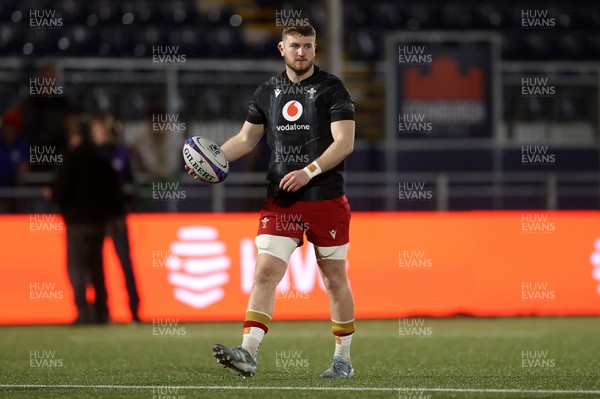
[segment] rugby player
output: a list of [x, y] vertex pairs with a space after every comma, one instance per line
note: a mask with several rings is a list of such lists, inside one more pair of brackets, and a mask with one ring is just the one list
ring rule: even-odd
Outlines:
[[[230, 348], [217, 343], [213, 348], [213, 354], [219, 363], [246, 377], [256, 375], [259, 345], [268, 331], [274, 307], [276, 287], [284, 275], [292, 252], [303, 243], [303, 235], [314, 244], [318, 265], [330, 299], [331, 328], [335, 339], [335, 349], [330, 367], [319, 376], [326, 378], [348, 378], [354, 375], [350, 355], [350, 346], [355, 329], [353, 296], [347, 280], [346, 257], [349, 240], [350, 208], [344, 192], [344, 179], [342, 173], [345, 159], [353, 150], [355, 126], [354, 117], [354, 102], [341, 80], [313, 64], [316, 47], [316, 34], [312, 25], [284, 27], [278, 49], [285, 62], [285, 71], [260, 85], [253, 95], [246, 120], [239, 133], [223, 143], [222, 150], [230, 163], [249, 153], [266, 132], [271, 155], [267, 178], [269, 182], [267, 196], [260, 214], [255, 242], [257, 249], [255, 275], [243, 325], [243, 337], [240, 347]], [[294, 220], [294, 228], [289, 228], [289, 224], [277, 222]]]

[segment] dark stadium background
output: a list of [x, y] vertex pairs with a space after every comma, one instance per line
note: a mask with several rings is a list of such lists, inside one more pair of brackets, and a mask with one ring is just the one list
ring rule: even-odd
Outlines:
[[[130, 142], [136, 125], [156, 107], [161, 107], [187, 124], [186, 134], [210, 136], [220, 143], [237, 132], [246, 115], [247, 103], [257, 84], [283, 68], [275, 48], [281, 30], [276, 18], [307, 18], [318, 31], [317, 64], [342, 76], [356, 101], [357, 112], [356, 149], [348, 161], [348, 190], [353, 210], [596, 209], [600, 200], [598, 189], [598, 73], [600, 13], [592, 1], [509, 2], [437, 1], [339, 1], [339, 12], [330, 10], [337, 2], [212, 1], [5, 1], [0, 6], [0, 111], [22, 103], [29, 95], [29, 80], [40, 66], [52, 63], [58, 67], [65, 100], [90, 112], [109, 111], [123, 119], [126, 142]], [[473, 31], [494, 36], [498, 40], [493, 67], [498, 80], [488, 104], [499, 115], [495, 124], [482, 136], [432, 139], [425, 136], [387, 142], [386, 124], [395, 117], [386, 114], [386, 94], [395, 89], [389, 85], [385, 37], [394, 32], [407, 33], [439, 31], [468, 40]], [[188, 186], [189, 200], [160, 205], [148, 200], [150, 177], [138, 172], [138, 211], [254, 211], [261, 205], [263, 174], [232, 174], [228, 185], [208, 189]], [[50, 211], [36, 187], [48, 178], [42, 174], [26, 174], [16, 187], [2, 188], [3, 203], [9, 198], [19, 198], [18, 204], [4, 211], [23, 213]], [[434, 201], [397, 201], [392, 181], [420, 181], [434, 191]], [[548, 146], [558, 161], [549, 167], [523, 166], [521, 158], [522, 145]], [[544, 77], [558, 89], [555, 96], [525, 98], [521, 93], [521, 78]], [[38, 29], [27, 26], [31, 10], [56, 10], [65, 25], [59, 29]], [[152, 63], [152, 46], [176, 46], [186, 62], [173, 66]], [[523, 27], [523, 10], [542, 10], [555, 21], [550, 29]], [[262, 172], [267, 166], [263, 144], [250, 159], [233, 165], [235, 172]]]
[[[20, 397], [133, 397], [166, 399], [165, 391], [153, 391], [173, 385], [177, 399], [208, 397], [310, 397], [478, 398], [483, 397], [593, 397], [600, 395], [600, 367], [597, 363], [600, 305], [600, 7], [598, 1], [576, 0], [370, 0], [273, 1], [265, 0], [29, 0], [0, 2], [0, 232], [0, 393]], [[250, 155], [233, 164], [223, 184], [200, 184], [184, 172], [181, 148], [186, 137], [201, 135], [221, 144], [240, 130], [254, 89], [284, 66], [276, 48], [283, 25], [309, 21], [317, 30], [316, 64], [342, 78], [356, 103], [356, 148], [346, 161], [346, 192], [353, 212], [348, 274], [356, 297], [358, 328], [352, 355], [357, 374], [354, 380], [331, 386], [315, 377], [329, 359], [328, 310], [309, 244], [296, 251], [278, 298], [273, 327], [261, 348], [261, 371], [251, 381], [240, 381], [216, 368], [209, 350], [216, 340], [237, 342], [252, 275], [254, 234], [266, 187], [268, 148], [264, 138]], [[128, 220], [134, 265], [142, 298], [141, 323], [130, 323], [122, 275], [112, 244], [104, 247], [112, 322], [101, 326], [71, 327], [75, 314], [66, 268], [64, 226], [47, 192], [63, 157], [44, 158], [45, 152], [61, 151], [56, 142], [40, 140], [40, 134], [63, 134], [63, 113], [73, 109], [113, 115], [120, 142], [133, 152], [133, 181], [125, 187], [132, 200]], [[168, 263], [174, 246], [190, 239], [188, 227], [212, 236], [210, 244], [222, 245], [231, 262], [215, 302], [194, 307], [176, 297]], [[15, 126], [31, 164], [25, 173], [12, 174], [3, 134]], [[306, 367], [281, 369], [277, 362], [280, 351], [297, 351]], [[35, 368], [31, 361], [54, 352], [62, 366]], [[151, 152], [165, 172], [157, 175], [144, 166]], [[44, 76], [53, 82], [48, 94], [36, 79]], [[308, 281], [311, 292], [302, 291], [298, 284]]]

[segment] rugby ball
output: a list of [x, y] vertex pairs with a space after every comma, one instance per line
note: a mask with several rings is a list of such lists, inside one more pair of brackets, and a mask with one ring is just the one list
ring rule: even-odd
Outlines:
[[220, 183], [227, 177], [229, 170], [229, 164], [220, 147], [211, 140], [201, 136], [195, 136], [187, 139], [183, 146], [182, 152], [185, 163], [202, 181], [209, 183]]

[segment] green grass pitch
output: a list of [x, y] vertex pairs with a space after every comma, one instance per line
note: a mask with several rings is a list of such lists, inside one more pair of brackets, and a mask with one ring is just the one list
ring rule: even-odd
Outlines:
[[483, 319], [467, 318], [358, 321], [352, 348], [352, 361], [357, 374], [350, 380], [322, 380], [318, 376], [328, 365], [334, 347], [328, 322], [272, 322], [270, 331], [261, 345], [257, 376], [245, 380], [217, 364], [211, 354], [212, 344], [238, 345], [241, 337], [241, 323], [174, 323], [131, 325], [109, 325], [104, 327], [38, 326], [0, 327], [0, 398], [133, 398], [156, 399], [229, 398], [385, 398], [408, 399], [467, 398], [600, 398], [600, 318], [568, 318], [515, 318]]

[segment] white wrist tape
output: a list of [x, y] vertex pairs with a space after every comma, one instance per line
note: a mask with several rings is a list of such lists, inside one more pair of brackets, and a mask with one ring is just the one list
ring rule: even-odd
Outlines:
[[320, 167], [316, 161], [313, 161], [312, 163], [307, 166], [303, 169], [308, 175], [310, 179], [320, 174], [322, 171]]

